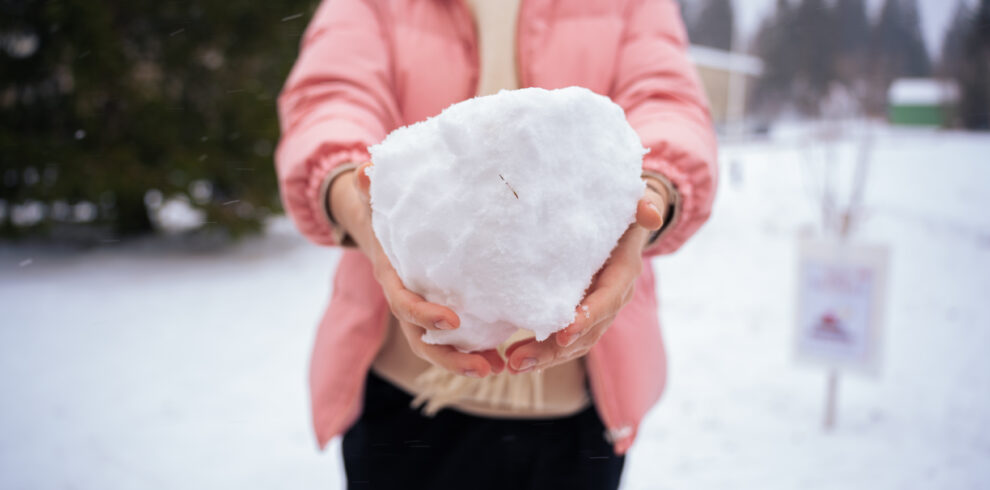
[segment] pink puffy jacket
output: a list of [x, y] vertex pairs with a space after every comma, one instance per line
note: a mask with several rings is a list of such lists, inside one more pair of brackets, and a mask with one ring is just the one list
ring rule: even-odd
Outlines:
[[[464, 0], [328, 0], [319, 7], [302, 40], [300, 55], [278, 100], [282, 136], [275, 155], [283, 203], [303, 234], [318, 244], [335, 245], [333, 229], [321, 210], [320, 184], [337, 165], [368, 160], [367, 147], [382, 140], [391, 130], [435, 115], [449, 105], [474, 96], [479, 76], [477, 42], [472, 16]], [[521, 87], [532, 86], [551, 88], [579, 85], [608, 96], [625, 109], [627, 118], [651, 152], [644, 158], [643, 167], [668, 177], [682, 197], [681, 211], [647, 255], [675, 252], [709, 216], [716, 184], [716, 143], [704, 95], [686, 53], [686, 35], [674, 0], [522, 0], [516, 44]], [[365, 376], [385, 335], [387, 304], [362, 253], [345, 248], [337, 269], [331, 301], [318, 329], [310, 366], [312, 418], [320, 447], [349, 427], [360, 413]], [[640, 421], [659, 398], [666, 380], [666, 363], [658, 321], [658, 309], [652, 269], [646, 266], [636, 285], [634, 297], [586, 358], [594, 402], [618, 453], [624, 453], [632, 443]]]

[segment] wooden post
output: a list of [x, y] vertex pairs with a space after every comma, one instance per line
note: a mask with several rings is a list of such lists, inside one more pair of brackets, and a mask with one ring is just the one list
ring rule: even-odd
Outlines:
[[832, 368], [828, 372], [826, 391], [826, 401], [824, 421], [824, 430], [829, 431], [834, 428], [836, 421], [839, 375], [838, 369]]

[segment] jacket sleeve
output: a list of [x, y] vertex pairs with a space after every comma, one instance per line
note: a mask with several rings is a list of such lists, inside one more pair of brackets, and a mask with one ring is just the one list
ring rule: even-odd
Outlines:
[[326, 215], [321, 190], [325, 181], [335, 168], [348, 163], [366, 161], [369, 157], [367, 147], [382, 140], [401, 120], [395, 98], [389, 36], [382, 7], [367, 0], [324, 0], [316, 12], [303, 37], [299, 56], [278, 98], [281, 137], [275, 155], [275, 161], [282, 201], [288, 213], [305, 236], [318, 244], [335, 245], [338, 235]]
[[676, 251], [700, 228], [710, 214], [717, 182], [716, 140], [706, 99], [696, 73], [687, 56], [687, 37], [677, 5], [673, 0], [632, 0], [626, 19], [626, 29], [617, 60], [617, 68], [611, 96], [626, 112], [627, 119], [650, 151], [644, 158], [644, 171], [657, 173], [667, 178], [677, 190], [680, 197], [680, 207], [658, 239], [644, 251], [645, 255], [667, 254]]

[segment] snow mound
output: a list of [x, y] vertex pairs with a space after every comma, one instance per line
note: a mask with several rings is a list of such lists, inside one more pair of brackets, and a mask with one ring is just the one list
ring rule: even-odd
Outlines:
[[381, 143], [370, 148], [374, 166], [369, 169], [373, 227], [380, 243], [406, 287], [432, 302], [452, 308], [461, 318], [460, 328], [452, 331], [429, 331], [422, 337], [427, 343], [452, 345], [465, 352], [495, 348], [520, 328], [532, 331], [539, 341], [570, 324], [587, 287], [635, 216], [637, 201], [642, 196], [641, 163], [645, 151], [619, 105], [582, 87], [553, 90], [529, 88], [471, 99], [451, 106], [435, 117], [394, 131]]

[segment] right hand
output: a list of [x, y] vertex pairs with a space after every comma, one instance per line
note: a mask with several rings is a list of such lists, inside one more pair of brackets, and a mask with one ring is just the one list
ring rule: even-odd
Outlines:
[[448, 330], [459, 328], [459, 318], [455, 312], [444, 306], [428, 302], [421, 296], [405, 288], [378, 241], [371, 226], [371, 213], [369, 192], [370, 180], [365, 172], [372, 164], [366, 161], [354, 171], [339, 176], [332, 183], [329, 196], [335, 220], [354, 240], [358, 247], [368, 258], [372, 265], [375, 277], [381, 286], [392, 313], [395, 317], [413, 352], [419, 357], [433, 364], [462, 375], [481, 378], [501, 372], [506, 366], [500, 355], [494, 350], [471, 353], [463, 353], [448, 345], [434, 345], [423, 342], [421, 338], [427, 330]]

